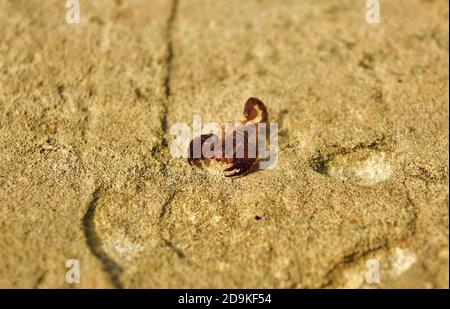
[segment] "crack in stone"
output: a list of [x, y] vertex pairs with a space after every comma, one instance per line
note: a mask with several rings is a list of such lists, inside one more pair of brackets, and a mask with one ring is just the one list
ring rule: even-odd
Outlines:
[[385, 150], [389, 151], [392, 145], [395, 141], [391, 138], [383, 134], [383, 135], [375, 139], [370, 140], [365, 142], [360, 142], [352, 147], [345, 147], [334, 144], [327, 146], [324, 150], [318, 149], [309, 160], [309, 165], [314, 171], [324, 175], [329, 176], [329, 163], [333, 161], [334, 158], [340, 155], [345, 155], [353, 153], [365, 149], [375, 151], [375, 150], [380, 151]]
[[43, 272], [42, 273], [38, 278], [36, 281], [36, 282], [33, 287], [35, 289], [40, 288], [41, 285], [45, 279], [46, 275], [47, 277], [47, 270]]
[[164, 204], [161, 210], [159, 218], [162, 219], [163, 219], [170, 209], [171, 204], [175, 196], [176, 192], [173, 192], [169, 197], [167, 201]]
[[[173, 0], [170, 15], [168, 19], [166, 32], [167, 38], [167, 53], [166, 64], [167, 70], [166, 77], [164, 81], [164, 88], [165, 100], [163, 106], [163, 114], [161, 122], [162, 131], [162, 141], [160, 147], [155, 147], [152, 151], [152, 156], [155, 157], [159, 155], [161, 159], [161, 172], [166, 179], [168, 177], [167, 170], [167, 164], [164, 159], [161, 152], [163, 148], [168, 147], [167, 135], [168, 129], [168, 124], [169, 102], [172, 95], [171, 84], [174, 51], [173, 46], [173, 29], [176, 18], [178, 6], [178, 0]], [[160, 223], [170, 210], [171, 204], [177, 192], [173, 191], [162, 207], [159, 217]], [[179, 258], [185, 258], [185, 254], [169, 240], [160, 235], [160, 237], [166, 246], [175, 252]]]
[[120, 280], [120, 276], [122, 272], [122, 268], [111, 258], [107, 254], [102, 247], [102, 242], [100, 238], [97, 233], [95, 225], [95, 214], [98, 200], [99, 200], [101, 191], [101, 187], [97, 187], [93, 193], [90, 202], [88, 203], [87, 210], [82, 220], [82, 225], [87, 245], [93, 255], [97, 257], [101, 261], [103, 268], [108, 274], [114, 287], [119, 289], [124, 288]]
[[185, 255], [181, 249], [180, 249], [171, 242], [168, 240], [164, 238], [162, 238], [163, 241], [165, 245], [176, 253], [179, 258], [185, 258]]
[[[159, 218], [160, 220], [160, 225], [164, 217], [169, 213], [171, 205], [171, 204], [177, 192], [173, 192], [162, 206]], [[162, 235], [161, 230], [161, 226], [159, 227], [160, 231], [160, 237], [166, 246], [175, 252], [179, 258], [184, 258], [185, 254], [169, 240]]]
[[[386, 240], [385, 244], [381, 244], [372, 249], [360, 253], [354, 252], [348, 255], [345, 255], [342, 259], [332, 266], [325, 276], [327, 279], [326, 283], [320, 286], [320, 288], [325, 288], [332, 287], [334, 283], [334, 279], [332, 279], [337, 277], [336, 273], [343, 267], [359, 259], [361, 259], [372, 253], [377, 252], [381, 250], [389, 250], [390, 248]], [[411, 227], [411, 235], [406, 239], [410, 239], [415, 236], [417, 227], [416, 228], [416, 224], [418, 217], [417, 209], [412, 199], [409, 191], [406, 185], [407, 176], [406, 175], [402, 182], [402, 186], [404, 187], [406, 195], [407, 207], [408, 211], [413, 217], [410, 223]], [[405, 170], [402, 171], [406, 174]]]
[[174, 52], [173, 51], [172, 32], [176, 17], [178, 5], [178, 0], [173, 0], [170, 14], [167, 25], [167, 59], [166, 57], [167, 70], [166, 77], [164, 81], [164, 91], [166, 98], [171, 97], [171, 86], [170, 88], [172, 69], [172, 64]]
[[[162, 230], [161, 226], [159, 228], [160, 238], [163, 242], [165, 246], [166, 246], [174, 252], [180, 259], [184, 259], [185, 262], [189, 265], [200, 269], [200, 267], [199, 267], [193, 263], [188, 259], [187, 258], [184, 252], [171, 241], [162, 235], [161, 230]], [[175, 191], [169, 196], [167, 200], [164, 204], [161, 210], [159, 218], [160, 219], [159, 224], [161, 225], [161, 223], [164, 218], [170, 211], [171, 204], [177, 192]]]
[[335, 274], [340, 270], [342, 271], [345, 266], [355, 262], [357, 260], [363, 259], [369, 255], [377, 252], [381, 250], [389, 250], [387, 239], [380, 244], [371, 249], [366, 250], [362, 252], [353, 252], [344, 256], [330, 268], [325, 276], [326, 282], [319, 287], [320, 289], [333, 287], [334, 282], [334, 278], [339, 277]]
[[405, 168], [403, 168], [404, 178], [402, 182], [402, 184], [404, 188], [406, 196], [407, 205], [406, 207], [408, 211], [413, 217], [411, 223], [410, 222], [412, 232], [411, 233], [411, 237], [412, 237], [416, 234], [417, 228], [418, 213], [417, 208], [412, 200], [410, 192], [406, 184], [406, 180], [407, 180]]
[[[87, 245], [93, 255], [97, 257], [101, 262], [104, 269], [108, 274], [114, 287], [119, 288], [124, 288], [120, 279], [123, 269], [102, 249], [102, 242], [96, 231], [95, 224], [95, 214], [98, 200], [102, 191], [101, 187], [97, 187], [93, 193], [85, 214], [82, 220], [82, 225]], [[171, 10], [167, 24], [167, 54], [166, 63], [167, 71], [163, 85], [165, 97], [163, 104], [163, 113], [161, 121], [162, 133], [162, 139], [161, 146], [152, 149], [152, 156], [155, 157], [161, 154], [162, 149], [168, 146], [167, 138], [166, 137], [168, 129], [167, 117], [168, 113], [168, 104], [171, 94], [171, 81], [173, 56], [172, 31], [176, 16], [178, 5], [178, 0], [173, 0]], [[177, 256], [181, 258], [185, 257], [184, 253], [171, 242], [161, 237], [166, 245], [176, 252]], [[168, 201], [164, 205], [160, 217], [161, 218], [165, 215], [176, 192], [173, 192]], [[167, 164], [161, 159], [161, 171], [164, 177], [167, 177]], [[85, 123], [89, 121], [89, 114], [85, 118]], [[82, 137], [85, 141], [85, 130], [83, 130]]]
[[166, 134], [167, 136], [168, 122], [167, 124], [168, 106], [168, 101], [172, 94], [171, 87], [172, 67], [174, 54], [172, 38], [173, 26], [175, 22], [177, 12], [178, 4], [178, 0], [173, 0], [170, 14], [167, 25], [167, 54], [166, 63], [167, 71], [163, 86], [164, 87], [165, 101], [163, 105], [163, 114], [161, 123], [162, 127], [163, 134], [162, 141], [162, 146], [166, 147], [168, 144]]

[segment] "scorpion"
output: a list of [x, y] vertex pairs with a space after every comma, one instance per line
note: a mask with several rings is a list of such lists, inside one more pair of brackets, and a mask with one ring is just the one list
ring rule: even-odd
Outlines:
[[[224, 170], [226, 177], [233, 177], [244, 176], [249, 173], [258, 161], [258, 128], [257, 123], [268, 123], [268, 113], [265, 104], [257, 98], [251, 97], [246, 102], [244, 106], [244, 119], [234, 126], [233, 130], [229, 130], [229, 132], [223, 132], [220, 137], [214, 134], [203, 134], [193, 139], [189, 144], [188, 159], [188, 164], [199, 166], [199, 160], [214, 160], [232, 165]], [[226, 142], [227, 138], [233, 141], [233, 146], [231, 150]], [[205, 150], [213, 155], [211, 156], [205, 156]], [[202, 151], [201, 154], [195, 148], [195, 144]], [[214, 147], [217, 145], [221, 147]]]

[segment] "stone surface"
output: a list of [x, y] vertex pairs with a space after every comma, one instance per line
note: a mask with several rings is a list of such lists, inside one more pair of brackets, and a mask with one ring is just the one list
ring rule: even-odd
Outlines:
[[[357, 1], [163, 1], [81, 1], [81, 24], [68, 25], [64, 19], [66, 8], [58, 1], [0, 1], [0, 26], [3, 40], [0, 44], [0, 287], [283, 287], [448, 287], [448, 3], [444, 1], [395, 0], [381, 2], [381, 24], [366, 24], [364, 3]], [[223, 164], [212, 164], [198, 168], [170, 155], [171, 125], [181, 122], [191, 124], [193, 115], [201, 115], [203, 123], [241, 120], [244, 101], [253, 95], [267, 104], [271, 121], [279, 123], [279, 160], [274, 168], [255, 172], [235, 180], [222, 177]], [[81, 268], [80, 285], [69, 285], [65, 281], [67, 259], [79, 259]], [[368, 284], [365, 279], [372, 259], [381, 265], [380, 284]]]

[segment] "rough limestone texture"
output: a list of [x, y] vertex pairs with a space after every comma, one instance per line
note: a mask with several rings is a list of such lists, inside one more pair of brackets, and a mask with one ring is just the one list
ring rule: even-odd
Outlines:
[[[81, 24], [66, 24], [64, 0], [0, 0], [0, 287], [73, 288], [221, 288], [318, 288], [322, 287], [371, 288], [401, 287], [448, 288], [448, 255], [449, 113], [448, 2], [444, 0], [382, 0], [380, 24], [367, 24], [365, 2], [357, 0], [245, 0], [176, 0], [102, 0], [90, 1], [80, 0]], [[224, 179], [222, 170], [227, 166], [217, 163], [191, 168], [184, 159], [171, 157], [170, 148], [175, 137], [169, 133], [173, 124], [183, 122], [191, 125], [193, 115], [201, 115], [203, 123], [241, 120], [244, 101], [253, 95], [267, 104], [271, 122], [278, 122], [278, 162], [270, 169], [257, 171], [238, 179]], [[66, 261], [73, 258], [80, 262], [80, 284], [68, 284]], [[380, 267], [380, 282], [371, 283], [374, 268]]]

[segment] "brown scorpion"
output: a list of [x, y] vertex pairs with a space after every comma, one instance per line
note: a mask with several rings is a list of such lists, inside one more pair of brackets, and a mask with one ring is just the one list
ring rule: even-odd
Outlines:
[[[256, 98], [251, 97], [246, 102], [244, 108], [244, 118], [234, 129], [227, 132], [222, 131], [222, 136], [218, 136], [214, 134], [207, 134], [201, 135], [195, 138], [190, 142], [188, 156], [188, 161], [190, 165], [194, 164], [198, 166], [200, 160], [205, 160], [214, 159], [220, 162], [231, 164], [231, 166], [225, 169], [224, 172], [233, 172], [230, 174], [226, 174], [225, 177], [230, 177], [243, 176], [248, 173], [258, 160], [258, 123], [268, 123], [268, 114], [267, 109], [263, 102]], [[211, 152], [213, 156], [204, 156], [205, 150]], [[233, 140], [231, 149], [226, 140]], [[197, 152], [195, 147], [200, 148]], [[213, 146], [219, 145], [218, 148]]]

